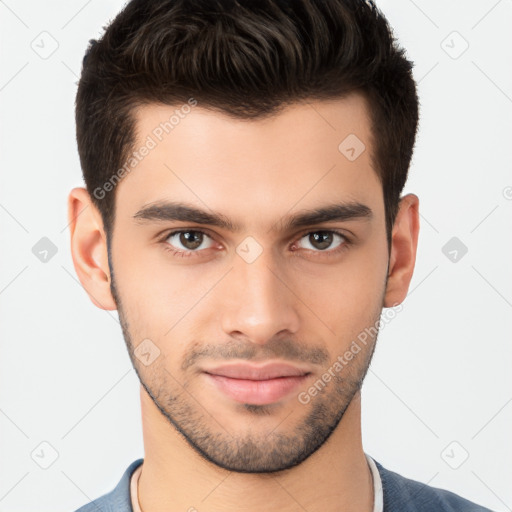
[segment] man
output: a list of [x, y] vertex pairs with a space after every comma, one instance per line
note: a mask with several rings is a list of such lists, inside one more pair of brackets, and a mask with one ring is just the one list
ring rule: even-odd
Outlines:
[[131, 360], [140, 380], [145, 456], [131, 464], [114, 490], [80, 509], [153, 512], [174, 511], [437, 511], [482, 511], [486, 509], [447, 491], [426, 486], [389, 471], [363, 451], [361, 439], [361, 386], [373, 355], [382, 309], [400, 305], [406, 296], [414, 268], [419, 228], [418, 197], [412, 193], [399, 197], [407, 178], [418, 122], [418, 101], [410, 63], [392, 36], [385, 19], [372, 3], [355, 0], [278, 1], [132, 0], [112, 22], [99, 41], [92, 40], [85, 57], [76, 100], [77, 141], [86, 187], [72, 190], [69, 197], [71, 248], [76, 272], [94, 304], [105, 310], [117, 309]]

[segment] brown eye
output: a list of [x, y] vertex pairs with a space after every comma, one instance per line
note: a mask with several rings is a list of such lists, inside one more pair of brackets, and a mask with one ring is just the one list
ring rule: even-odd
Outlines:
[[212, 240], [204, 233], [200, 231], [189, 230], [187, 231], [176, 231], [170, 234], [165, 240], [175, 249], [180, 252], [195, 251], [199, 248], [206, 249], [212, 246], [201, 247], [207, 238], [208, 239]]
[[[334, 231], [314, 231], [316, 232], [311, 232], [302, 237], [301, 240], [306, 239], [308, 246], [302, 248], [311, 249], [317, 251], [324, 252], [328, 249], [335, 249], [347, 241], [344, 236]], [[332, 244], [337, 241], [339, 242], [335, 245]]]

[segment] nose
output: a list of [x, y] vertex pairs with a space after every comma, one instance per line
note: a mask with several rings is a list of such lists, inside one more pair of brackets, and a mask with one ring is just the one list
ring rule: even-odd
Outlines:
[[221, 321], [223, 331], [230, 336], [243, 337], [257, 344], [264, 344], [274, 337], [284, 333], [288, 335], [296, 333], [299, 327], [299, 316], [297, 310], [300, 300], [293, 292], [283, 269], [280, 270], [273, 260], [271, 250], [266, 249], [255, 261], [249, 263], [236, 255], [233, 267], [222, 291], [225, 295], [222, 301]]

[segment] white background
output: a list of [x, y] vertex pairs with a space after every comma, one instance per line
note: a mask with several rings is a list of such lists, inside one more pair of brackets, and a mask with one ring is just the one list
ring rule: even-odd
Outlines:
[[[365, 450], [387, 468], [433, 486], [446, 488], [497, 511], [512, 510], [512, 375], [511, 368], [512, 257], [512, 75], [512, 0], [383, 0], [378, 2], [414, 63], [421, 104], [421, 125], [409, 180], [404, 191], [419, 195], [422, 220], [416, 271], [402, 312], [383, 329], [363, 391], [363, 430]], [[1, 46], [0, 103], [0, 231], [2, 235], [0, 270], [0, 511], [71, 511], [113, 488], [130, 462], [143, 456], [138, 381], [128, 358], [116, 312], [99, 311], [90, 301], [76, 278], [70, 255], [66, 203], [70, 188], [83, 185], [75, 141], [74, 99], [82, 58], [89, 39], [100, 35], [102, 27], [121, 9], [121, 0], [0, 1]], [[44, 264], [31, 251], [43, 236], [55, 243], [57, 253]], [[467, 254], [453, 263], [441, 249], [454, 236], [468, 248]], [[52, 450], [41, 442], [48, 442], [59, 455], [49, 469], [42, 469], [31, 456], [33, 452], [50, 461]], [[54, 53], [43, 59], [33, 48], [41, 45], [48, 51], [58, 44]]]

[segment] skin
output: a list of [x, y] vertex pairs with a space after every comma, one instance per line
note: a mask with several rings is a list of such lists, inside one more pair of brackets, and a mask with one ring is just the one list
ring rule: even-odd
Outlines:
[[[199, 511], [372, 511], [373, 501], [372, 477], [362, 448], [360, 387], [372, 356], [377, 337], [369, 338], [363, 349], [306, 404], [297, 399], [298, 392], [308, 390], [365, 329], [377, 324], [382, 308], [400, 304], [406, 296], [414, 268], [419, 228], [418, 197], [412, 194], [403, 195], [393, 230], [391, 248], [387, 245], [382, 187], [372, 166], [370, 126], [365, 98], [354, 94], [343, 99], [296, 104], [265, 120], [242, 121], [196, 106], [116, 187], [116, 216], [109, 263], [106, 238], [101, 218], [84, 187], [71, 190], [68, 203], [72, 257], [79, 278], [96, 307], [118, 311], [132, 361], [139, 377], [145, 454], [138, 488], [140, 505], [143, 512], [184, 511], [194, 507]], [[205, 366], [230, 361], [286, 361], [307, 368], [310, 373], [299, 390], [269, 405], [246, 405], [225, 396], [202, 372]], [[142, 207], [161, 200], [181, 201], [209, 212], [219, 212], [242, 227], [237, 232], [204, 224], [170, 220], [144, 221], [133, 217]], [[360, 202], [370, 208], [373, 216], [316, 223], [305, 228], [280, 231], [284, 217], [342, 201]], [[176, 107], [147, 105], [137, 111], [138, 148], [159, 123], [168, 119]], [[177, 229], [206, 232], [191, 257], [177, 257], [164, 249], [170, 245], [180, 251], [194, 250], [193, 245], [168, 232]], [[356, 134], [367, 149], [352, 162], [337, 149], [348, 134]], [[263, 251], [251, 264], [235, 252], [250, 235]], [[146, 367], [133, 351], [146, 338], [160, 355]], [[338, 229], [347, 239], [333, 234], [322, 247], [310, 234]]]

